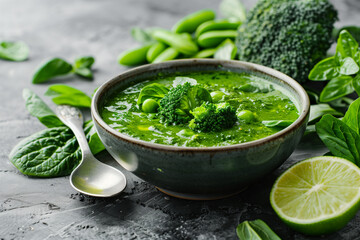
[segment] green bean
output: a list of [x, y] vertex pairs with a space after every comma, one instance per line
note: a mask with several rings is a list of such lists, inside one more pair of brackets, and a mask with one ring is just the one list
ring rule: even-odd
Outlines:
[[151, 98], [147, 99], [142, 103], [142, 108], [143, 112], [148, 113], [153, 113], [157, 112], [157, 110], [159, 106], [159, 104], [153, 99], [149, 99]]
[[195, 42], [190, 39], [184, 35], [180, 34], [178, 34], [165, 30], [154, 30], [152, 34], [153, 38], [170, 46], [174, 48], [180, 52], [188, 55], [192, 55], [196, 53], [198, 51], [198, 47]]
[[152, 63], [158, 55], [166, 49], [166, 45], [165, 44], [161, 42], [156, 42], [158, 43], [153, 44], [149, 49], [146, 55], [146, 58], [148, 62]]
[[209, 47], [215, 47], [228, 38], [233, 39], [237, 36], [237, 31], [235, 30], [216, 30], [214, 31], [209, 31], [204, 33], [199, 36], [197, 40], [198, 44], [202, 47], [208, 48]]
[[152, 63], [158, 63], [166, 61], [175, 59], [179, 54], [179, 50], [178, 52], [175, 48], [169, 47], [157, 56]]
[[172, 31], [176, 33], [180, 33], [184, 32], [193, 33], [199, 25], [203, 23], [204, 22], [211, 20], [215, 18], [215, 14], [214, 11], [205, 9], [193, 13], [186, 16], [180, 20], [173, 26]]
[[217, 48], [212, 48], [208, 49], [205, 49], [200, 51], [191, 57], [194, 58], [209, 58], [213, 56], [217, 50]]
[[237, 113], [237, 117], [241, 120], [245, 121], [246, 123], [250, 123], [250, 122], [255, 120], [255, 116], [254, 113], [248, 110], [243, 110]]
[[203, 23], [196, 29], [195, 36], [198, 37], [203, 33], [208, 31], [217, 30], [237, 30], [237, 29], [241, 24], [241, 22], [237, 21], [230, 21], [226, 19], [221, 19], [223, 20], [211, 20]]
[[136, 48], [124, 51], [118, 57], [118, 62], [122, 65], [131, 66], [135, 65], [139, 65], [147, 62], [146, 57], [147, 52], [151, 46], [151, 44], [148, 44], [141, 47]]

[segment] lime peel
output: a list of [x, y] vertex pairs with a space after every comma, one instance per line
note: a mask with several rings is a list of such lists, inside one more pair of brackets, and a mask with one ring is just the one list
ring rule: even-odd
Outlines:
[[327, 234], [338, 230], [347, 224], [354, 216], [360, 207], [360, 169], [354, 164], [348, 160], [336, 157], [323, 156], [308, 159], [297, 163], [284, 172], [275, 182], [270, 194], [270, 202], [274, 210], [283, 221], [292, 228], [300, 232], [310, 235], [316, 235]]

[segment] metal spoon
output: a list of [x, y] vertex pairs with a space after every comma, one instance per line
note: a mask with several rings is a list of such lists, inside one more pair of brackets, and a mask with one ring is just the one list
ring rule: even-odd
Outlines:
[[76, 137], [82, 152], [82, 159], [80, 163], [70, 176], [70, 183], [73, 188], [78, 191], [85, 194], [98, 197], [109, 197], [120, 193], [126, 187], [126, 179], [123, 173], [116, 169], [101, 162], [95, 158], [92, 154], [86, 139], [83, 129], [83, 117], [81, 111], [74, 107], [66, 105], [61, 105], [57, 107], [57, 114], [61, 121], [71, 129]]

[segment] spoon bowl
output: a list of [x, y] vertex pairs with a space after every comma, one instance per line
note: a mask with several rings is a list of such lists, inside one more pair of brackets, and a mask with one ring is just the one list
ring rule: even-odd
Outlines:
[[88, 144], [82, 127], [83, 123], [83, 118], [80, 110], [74, 107], [65, 105], [60, 105], [57, 109], [57, 114], [61, 121], [72, 130], [77, 139], [82, 152], [82, 159], [80, 163], [71, 174], [70, 181], [71, 186], [76, 190], [87, 195], [99, 197], [111, 197], [123, 191], [126, 185], [126, 178], [122, 172], [97, 160], [92, 154]]

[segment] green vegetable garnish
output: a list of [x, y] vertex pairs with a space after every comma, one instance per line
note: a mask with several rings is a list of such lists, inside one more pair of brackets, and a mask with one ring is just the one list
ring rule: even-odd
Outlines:
[[241, 223], [237, 226], [236, 231], [237, 235], [240, 240], [281, 240], [279, 236], [263, 221], [259, 219], [251, 221], [245, 221]]
[[14, 61], [23, 61], [27, 59], [29, 54], [29, 49], [27, 45], [25, 43], [21, 42], [15, 42], [3, 41], [1, 42], [0, 43], [0, 58], [7, 60]]
[[90, 107], [91, 105], [91, 98], [88, 96], [83, 92], [79, 90], [69, 86], [60, 84], [56, 84], [51, 86], [50, 86], [45, 94], [47, 96], [51, 96], [54, 103], [59, 105], [66, 104], [64, 105], [69, 105], [77, 107]]

